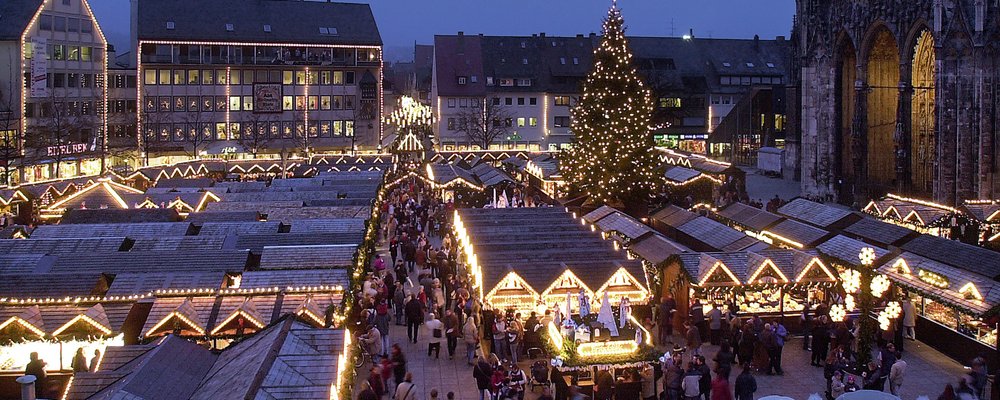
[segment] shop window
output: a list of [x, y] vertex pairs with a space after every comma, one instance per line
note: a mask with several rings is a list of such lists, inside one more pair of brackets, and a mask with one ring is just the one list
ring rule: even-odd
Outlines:
[[291, 71], [282, 71], [282, 83], [285, 85], [289, 85], [293, 84], [293, 72]]
[[557, 128], [566, 128], [570, 126], [570, 117], [566, 116], [558, 116], [554, 118], [554, 124], [553, 126]]
[[253, 96], [242, 96], [243, 102], [243, 110], [246, 111], [253, 111], [254, 107], [254, 105]]
[[282, 99], [282, 110], [285, 111], [289, 111], [293, 110], [293, 96], [283, 96]]
[[331, 110], [332, 107], [332, 103], [331, 96], [327, 95], [323, 95], [325, 96], [320, 96], [320, 108], [323, 110]]
[[241, 107], [241, 100], [240, 96], [230, 96], [229, 101], [229, 110], [232, 111], [239, 111]]
[[555, 96], [554, 99], [554, 105], [559, 106], [570, 106], [570, 97], [568, 96]]
[[332, 106], [334, 110], [335, 109], [338, 110], [343, 109], [343, 97], [345, 96], [339, 95], [335, 95], [331, 97], [333, 102]]
[[678, 108], [682, 107], [682, 102], [680, 98], [672, 97], [661, 97], [659, 100], [659, 108]]
[[535, 127], [536, 125], [537, 127], [537, 118], [532, 117], [530, 118], [529, 119], [529, 126]]
[[344, 72], [342, 71], [334, 71], [333, 74], [333, 84], [336, 85], [341, 85], [345, 84], [344, 81]]

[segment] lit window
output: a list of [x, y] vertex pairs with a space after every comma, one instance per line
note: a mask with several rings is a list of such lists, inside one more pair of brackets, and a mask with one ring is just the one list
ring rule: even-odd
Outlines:
[[448, 98], [450, 99], [447, 99], [447, 107], [450, 108], [455, 108], [456, 106], [456, 99], [452, 98]]
[[731, 63], [727, 62], [724, 62], [722, 63], [723, 67], [727, 67], [727, 68], [732, 66]]
[[327, 96], [320, 96], [320, 105], [322, 110], [330, 110], [332, 107], [332, 103], [331, 96], [325, 95]]
[[282, 99], [282, 109], [285, 111], [289, 111], [293, 110], [293, 96], [283, 96]]
[[680, 108], [682, 103], [680, 98], [672, 98], [664, 97], [659, 99], [659, 108]]
[[537, 126], [537, 118], [532, 117], [530, 118], [529, 119], [529, 125], [533, 127], [536, 126]]
[[333, 74], [333, 84], [336, 85], [343, 85], [344, 83], [344, 72], [342, 71], [334, 71]]
[[233, 30], [234, 32], [234, 25], [230, 23], [225, 25], [226, 31], [232, 32]]
[[291, 71], [282, 71], [282, 83], [286, 85], [291, 85], [293, 82], [293, 72]]
[[524, 127], [525, 125], [525, 118], [521, 117], [517, 118], [517, 126], [520, 127]]
[[561, 57], [560, 60], [560, 64], [565, 65], [566, 63], [566, 59], [565, 57]]
[[774, 64], [770, 62], [766, 63], [766, 66], [770, 68], [775, 68], [775, 64]]
[[464, 76], [459, 76], [457, 80], [459, 85], [465, 85], [467, 82], [467, 78]]
[[243, 110], [246, 111], [253, 111], [254, 107], [253, 96], [244, 96], [242, 97], [243, 101]]
[[523, 65], [527, 65], [528, 63], [528, 59], [523, 57], [522, 62]]
[[754, 66], [755, 65], [751, 62], [748, 62], [744, 65], [749, 68], [753, 68]]
[[240, 96], [230, 96], [229, 105], [229, 110], [232, 111], [239, 111], [241, 107], [241, 100]]
[[473, 83], [477, 83], [477, 77], [476, 75], [472, 75], [471, 77], [470, 75], [470, 82]]
[[559, 106], [569, 106], [570, 104], [570, 97], [568, 96], [555, 96], [554, 99], [554, 105]]
[[579, 63], [579, 59], [576, 57], [573, 58], [573, 63], [574, 65], [578, 65]]

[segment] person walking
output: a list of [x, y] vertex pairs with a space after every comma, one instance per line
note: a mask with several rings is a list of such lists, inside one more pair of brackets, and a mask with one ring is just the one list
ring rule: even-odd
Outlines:
[[667, 399], [672, 400], [681, 400], [682, 394], [682, 383], [686, 374], [682, 362], [682, 357], [683, 349], [676, 345], [671, 353], [671, 357], [663, 364], [664, 384], [666, 389]]
[[448, 354], [449, 360], [453, 359], [457, 346], [458, 340], [462, 335], [462, 328], [459, 323], [459, 319], [451, 309], [446, 310], [446, 311], [443, 323], [444, 323], [445, 334], [447, 342]]
[[789, 333], [783, 324], [781, 324], [780, 320], [775, 320], [772, 326], [776, 344], [775, 354], [772, 361], [773, 367], [778, 375], [783, 375], [783, 370], [781, 366], [783, 351], [783, 347], [787, 339]]
[[428, 350], [427, 354], [429, 358], [433, 351], [435, 359], [439, 359], [441, 339], [444, 337], [444, 325], [440, 320], [436, 319], [436, 315], [430, 312], [428, 321], [424, 323], [425, 328], [429, 335], [428, 344]]
[[[395, 282], [395, 290], [393, 294], [393, 305], [395, 317], [395, 325], [401, 326], [406, 325], [404, 321], [404, 313], [406, 297], [402, 282]], [[405, 268], [404, 273], [405, 275]]]
[[475, 353], [480, 341], [479, 331], [474, 317], [471, 316], [466, 319], [462, 329], [462, 336], [466, 345], [467, 361], [468, 365], [473, 365]]
[[403, 382], [404, 378], [407, 374], [406, 365], [407, 361], [399, 345], [400, 344], [393, 344], [391, 349], [390, 358], [394, 380], [397, 385]]
[[473, 376], [476, 382], [480, 400], [485, 400], [485, 395], [490, 391], [492, 384], [493, 369], [489, 362], [481, 355], [475, 363], [473, 370]]
[[694, 357], [701, 354], [700, 350], [701, 344], [701, 336], [699, 330], [697, 326], [689, 322], [686, 325], [687, 330], [686, 333], [686, 342], [687, 348], [691, 355]]
[[735, 381], [735, 396], [736, 400], [753, 400], [753, 395], [757, 389], [757, 384], [755, 379], [751, 373], [751, 367], [749, 363], [745, 363], [743, 367], [742, 371]]
[[733, 395], [729, 388], [729, 382], [727, 376], [717, 371], [716, 375], [711, 382], [711, 396], [710, 400], [733, 400]]
[[811, 365], [816, 366], [821, 366], [826, 359], [830, 342], [830, 331], [827, 323], [826, 316], [819, 316], [813, 328], [812, 337], [812, 342]]
[[661, 346], [667, 346], [668, 343], [673, 343], [673, 319], [676, 308], [676, 302], [673, 297], [668, 295], [663, 301], [658, 311], [658, 320], [657, 322], [659, 334], [659, 342]]
[[416, 400], [416, 395], [415, 384], [412, 383], [412, 373], [407, 372], [404, 379], [396, 388], [393, 398], [393, 400]]
[[407, 323], [407, 331], [408, 337], [413, 343], [417, 343], [418, 329], [423, 322], [423, 307], [419, 300], [413, 296], [411, 296], [405, 306], [405, 311]]
[[712, 380], [711, 368], [706, 364], [706, 360], [704, 356], [698, 355], [700, 356], [695, 357], [696, 365], [699, 371], [701, 377], [699, 383], [699, 390], [704, 400], [711, 400]]
[[693, 361], [689, 362], [688, 369], [683, 378], [681, 385], [683, 393], [683, 400], [700, 400], [701, 394], [700, 386], [701, 375], [698, 368], [696, 367]]
[[889, 385], [890, 393], [899, 397], [899, 389], [901, 385], [906, 371], [907, 363], [902, 360], [902, 354], [898, 354], [895, 361], [890, 369], [889, 378]]

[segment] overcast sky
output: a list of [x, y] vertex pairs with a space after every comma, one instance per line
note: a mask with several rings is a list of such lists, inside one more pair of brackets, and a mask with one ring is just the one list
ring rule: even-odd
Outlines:
[[[379, 0], [350, 2], [370, 3], [386, 47], [386, 58], [392, 60], [412, 58], [412, 43], [432, 44], [434, 34], [454, 34], [460, 30], [468, 34], [505, 35], [527, 35], [544, 32], [548, 35], [570, 35], [600, 31], [600, 24], [611, 2], [602, 0]], [[794, 0], [618, 0], [631, 36], [679, 36], [693, 28], [696, 37], [749, 38], [756, 34], [765, 39], [771, 39], [779, 35], [789, 35], [794, 9]], [[112, 43], [119, 47], [127, 47], [129, 26], [129, 0], [89, 0], [102, 26]]]

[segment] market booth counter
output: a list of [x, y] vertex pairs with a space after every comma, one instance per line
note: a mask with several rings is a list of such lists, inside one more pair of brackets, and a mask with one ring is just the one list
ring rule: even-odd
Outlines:
[[900, 294], [911, 301], [918, 316], [916, 320], [916, 335], [918, 339], [935, 338], [924, 342], [965, 364], [977, 356], [984, 356], [991, 371], [1000, 364], [997, 349], [997, 333], [998, 317], [997, 312], [1000, 308], [1000, 285], [995, 278], [968, 271], [960, 267], [937, 261], [908, 252], [904, 252], [878, 268], [879, 272], [887, 276], [892, 283], [901, 289]]
[[[793, 330], [806, 303], [820, 302], [828, 296], [827, 292], [837, 281], [836, 274], [814, 254], [792, 249], [769, 249], [771, 250], [702, 253], [681, 253], [667, 260], [663, 271], [664, 289], [677, 300], [680, 315], [686, 315], [691, 299], [699, 299], [706, 313], [717, 305], [728, 311], [729, 307], [736, 307], [738, 316], [759, 315], [765, 318], [781, 318]], [[680, 321], [674, 320], [675, 328], [681, 329]]]

